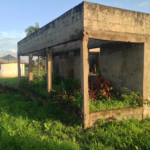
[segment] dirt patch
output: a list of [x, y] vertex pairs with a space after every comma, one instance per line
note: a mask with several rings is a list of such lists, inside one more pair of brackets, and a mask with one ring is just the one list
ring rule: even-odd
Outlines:
[[0, 84], [0, 94], [5, 93], [13, 93], [18, 91], [19, 90], [12, 87], [8, 87], [10, 86]]

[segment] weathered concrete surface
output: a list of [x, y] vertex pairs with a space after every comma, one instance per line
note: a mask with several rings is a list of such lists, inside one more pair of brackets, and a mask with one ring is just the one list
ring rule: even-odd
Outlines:
[[[143, 83], [143, 94], [144, 98], [148, 100], [149, 102], [150, 100], [150, 44], [146, 43], [144, 45], [144, 65], [142, 66], [144, 66], [143, 70], [144, 68]], [[149, 106], [144, 104], [143, 107], [143, 117], [146, 118], [148, 114], [150, 117], [150, 107], [147, 107]]]
[[83, 97], [82, 102], [82, 108], [83, 122], [84, 128], [88, 128], [89, 126], [89, 100], [88, 83], [89, 67], [89, 63], [88, 59], [89, 55], [88, 44], [88, 39], [89, 39], [87, 34], [84, 31], [83, 36], [81, 40], [80, 47], [80, 56], [81, 72], [81, 92]]
[[67, 78], [68, 74], [67, 76], [67, 56], [68, 58], [67, 53], [63, 53], [63, 54], [59, 56], [59, 76], [66, 78]]
[[59, 73], [59, 56], [55, 56], [55, 69], [53, 70], [56, 70], [56, 73]]
[[21, 55], [36, 51], [41, 50], [47, 47], [51, 47], [65, 43], [75, 40], [80, 40], [81, 33], [84, 29], [88, 34], [89, 38], [105, 40], [113, 41], [136, 42], [150, 42], [150, 14], [121, 9], [88, 2], [82, 2], [82, 3], [68, 11], [61, 16], [46, 25], [22, 40], [18, 44], [18, 54]]
[[[29, 36], [18, 42], [18, 55], [29, 55], [29, 53], [33, 53], [33, 56], [46, 56], [46, 47], [51, 47], [51, 51], [53, 56], [59, 56], [59, 69], [60, 75], [64, 77], [68, 77], [70, 67], [69, 66], [69, 58], [62, 54], [70, 52], [74, 50], [76, 51], [80, 49], [80, 55], [78, 54], [74, 56], [74, 70], [74, 77], [77, 77], [77, 73], [80, 74], [81, 86], [83, 98], [82, 104], [83, 124], [85, 128], [89, 127], [92, 123], [91, 118], [93, 118], [89, 116], [89, 105], [88, 82], [89, 69], [88, 58], [88, 49], [92, 48], [101, 47], [101, 55], [99, 59], [101, 71], [104, 78], [110, 80], [114, 86], [120, 90], [120, 87], [126, 87], [132, 90], [138, 91], [142, 92], [144, 97], [150, 100], [150, 79], [149, 75], [150, 57], [149, 52], [150, 54], [150, 14], [143, 13], [126, 10], [92, 3], [84, 1], [80, 4], [67, 12], [58, 18], [51, 22]], [[149, 108], [145, 105], [143, 105], [143, 117], [150, 113]], [[135, 116], [140, 118], [141, 115], [133, 114]], [[111, 111], [109, 116], [113, 116], [113, 112]], [[119, 42], [127, 42], [120, 45]]]
[[74, 77], [80, 80], [81, 80], [81, 69], [80, 56], [80, 50], [76, 51], [74, 51]]
[[[144, 35], [150, 35], [150, 14], [132, 11], [123, 9], [106, 6], [92, 3], [88, 2], [85, 2], [84, 5], [84, 28], [86, 31], [90, 30], [94, 30], [94, 32], [101, 31], [111, 31], [112, 33], [115, 32], [126, 33]], [[98, 36], [103, 37], [102, 33]], [[112, 41], [116, 40], [117, 39], [113, 38]], [[116, 35], [114, 35], [114, 37], [118, 36]]]
[[29, 77], [29, 88], [30, 90], [31, 86], [33, 78], [32, 65], [32, 59], [33, 57], [31, 53], [29, 56], [29, 75], [28, 73]]
[[102, 119], [104, 119], [105, 123], [107, 122], [116, 121], [122, 121], [120, 120], [128, 118], [131, 119], [133, 118], [141, 120], [143, 119], [142, 116], [143, 111], [142, 107], [131, 107], [129, 108], [123, 108], [119, 109], [107, 110], [96, 112], [94, 112], [90, 113], [90, 114], [89, 118], [90, 116], [89, 123], [90, 127], [94, 125], [99, 121]]
[[70, 78], [74, 77], [74, 72], [73, 74], [74, 68], [74, 52], [69, 52], [68, 55], [68, 77]]
[[100, 56], [100, 68], [102, 75], [105, 78], [103, 79], [109, 80], [114, 87], [119, 91], [122, 92], [121, 89], [121, 87], [125, 87], [129, 89], [130, 90], [143, 92], [143, 74], [144, 52], [144, 44], [138, 44], [126, 43], [122, 43], [124, 44], [113, 46], [101, 47]]
[[[80, 48], [80, 41], [78, 40], [79, 41], [75, 41], [68, 43], [53, 47], [52, 46], [52, 51], [53, 55], [61, 55], [61, 53], [76, 51], [77, 49], [77, 52]], [[88, 45], [88, 49], [92, 49], [95, 48], [93, 49], [106, 45], [115, 43], [117, 42], [107, 41], [97, 40], [93, 39], [89, 39]], [[38, 55], [36, 52], [35, 55]]]
[[82, 29], [83, 31], [83, 6], [84, 2], [82, 2], [82, 3], [71, 9], [59, 17], [41, 28], [37, 31], [33, 33], [27, 37], [22, 40], [18, 42], [18, 49], [19, 55], [25, 54], [30, 52], [34, 52], [36, 50], [40, 50], [46, 47], [50, 47], [53, 46], [58, 45], [65, 42], [79, 39], [79, 36]]
[[50, 92], [52, 88], [52, 53], [51, 49], [46, 48], [48, 49], [46, 49], [47, 53], [46, 65], [47, 67], [47, 98], [48, 100], [50, 96]]

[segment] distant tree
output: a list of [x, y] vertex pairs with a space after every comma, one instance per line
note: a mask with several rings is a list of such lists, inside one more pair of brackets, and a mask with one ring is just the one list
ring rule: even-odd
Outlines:
[[35, 67], [35, 62], [36, 61], [32, 60], [32, 66]]
[[36, 65], [38, 65], [38, 59], [35, 60]]
[[29, 64], [25, 64], [25, 68], [30, 66], [29, 65]]
[[28, 34], [25, 35], [27, 36], [36, 31], [40, 28], [39, 25], [39, 23], [35, 23], [35, 26], [30, 26], [24, 31]]
[[40, 65], [43, 65], [41, 66], [45, 65], [46, 57], [44, 57], [40, 56]]
[[40, 56], [40, 65], [44, 68], [45, 74], [47, 72], [46, 69], [46, 57], [44, 57]]

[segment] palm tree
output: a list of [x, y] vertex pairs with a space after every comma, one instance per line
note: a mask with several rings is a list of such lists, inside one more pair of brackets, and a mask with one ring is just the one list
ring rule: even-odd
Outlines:
[[34, 26], [30, 26], [24, 31], [28, 34], [25, 36], [27, 36], [36, 31], [39, 29], [39, 23], [35, 23], [35, 28]]

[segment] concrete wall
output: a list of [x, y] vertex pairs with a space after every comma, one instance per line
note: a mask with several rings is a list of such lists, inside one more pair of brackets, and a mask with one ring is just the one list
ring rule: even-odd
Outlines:
[[66, 78], [67, 76], [67, 64], [66, 60], [67, 56], [66, 54], [63, 54], [59, 56], [59, 76]]
[[69, 52], [68, 55], [68, 77], [70, 78], [74, 77], [74, 72], [73, 74], [74, 68], [74, 52]]
[[116, 121], [122, 121], [120, 120], [128, 118], [131, 119], [133, 118], [141, 120], [143, 119], [142, 115], [143, 111], [142, 112], [142, 107], [138, 108], [139, 107], [132, 108], [132, 107], [130, 108], [124, 108], [120, 109], [108, 110], [98, 112], [94, 112], [90, 113], [90, 117], [89, 122], [90, 127], [96, 124], [98, 120], [99, 122], [102, 119], [104, 119], [105, 122], [103, 123], [107, 122]]
[[100, 57], [100, 69], [104, 78], [104, 79], [109, 80], [114, 87], [119, 91], [121, 92], [121, 87], [125, 87], [129, 89], [134, 91], [138, 91], [143, 92], [143, 75], [144, 51], [144, 44], [136, 44], [126, 43], [116, 46], [118, 45], [111, 47], [103, 47], [101, 48]]
[[74, 77], [80, 79], [81, 77], [81, 70], [80, 57], [80, 52], [81, 51], [77, 50], [75, 51], [74, 52]]
[[[17, 63], [11, 63], [9, 64], [1, 64], [0, 77], [17, 77], [18, 75], [18, 68]], [[21, 72], [21, 76], [24, 76], [25, 74], [24, 69], [25, 71], [24, 64], [20, 64]]]
[[59, 56], [53, 56], [53, 72], [55, 69], [56, 73], [59, 73]]
[[85, 2], [84, 5], [84, 29], [89, 30], [95, 30], [110, 31], [115, 32], [132, 33], [139, 34], [150, 35], [150, 14], [132, 11], [108, 6], [96, 4], [88, 2]]

